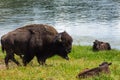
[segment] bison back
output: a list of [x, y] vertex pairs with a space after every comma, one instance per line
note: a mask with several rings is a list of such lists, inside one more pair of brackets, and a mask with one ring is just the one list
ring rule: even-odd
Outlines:
[[10, 50], [11, 50], [15, 53], [20, 53], [25, 52], [27, 47], [28, 47], [28, 41], [30, 40], [31, 34], [28, 30], [24, 30], [19, 29], [12, 31], [6, 34], [1, 37], [1, 43], [3, 52], [5, 50], [9, 51]]

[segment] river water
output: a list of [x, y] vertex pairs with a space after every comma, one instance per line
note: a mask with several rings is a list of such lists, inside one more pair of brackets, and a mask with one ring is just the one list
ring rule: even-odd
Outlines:
[[94, 40], [96, 39], [111, 43], [112, 48], [119, 49], [120, 49], [120, 0], [0, 0], [0, 36], [19, 27], [29, 24], [33, 24], [37, 23], [42, 24], [48, 24], [54, 26], [57, 30], [59, 32], [66, 31], [72, 36], [74, 40], [74, 44], [81, 45], [92, 45]]

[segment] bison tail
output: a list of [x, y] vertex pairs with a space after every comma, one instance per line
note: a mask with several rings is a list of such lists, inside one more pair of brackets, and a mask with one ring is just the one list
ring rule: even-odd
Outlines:
[[5, 43], [3, 39], [1, 37], [1, 47], [3, 54], [5, 50]]
[[5, 50], [3, 46], [2, 47], [2, 51], [4, 54], [4, 50]]
[[1, 47], [3, 54], [5, 50], [3, 43], [1, 41]]

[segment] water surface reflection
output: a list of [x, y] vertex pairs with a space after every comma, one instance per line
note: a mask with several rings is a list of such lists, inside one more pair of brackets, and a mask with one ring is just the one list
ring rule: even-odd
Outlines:
[[65, 30], [66, 31], [74, 38], [74, 44], [87, 45], [92, 45], [92, 42], [96, 39], [97, 39], [110, 42], [110, 43], [114, 49], [115, 48], [120, 49], [120, 37], [119, 39], [120, 33], [120, 1], [118, 0], [4, 0], [0, 0], [0, 36], [1, 36], [6, 33], [19, 27], [25, 25], [29, 24], [40, 23], [52, 25], [60, 32]]

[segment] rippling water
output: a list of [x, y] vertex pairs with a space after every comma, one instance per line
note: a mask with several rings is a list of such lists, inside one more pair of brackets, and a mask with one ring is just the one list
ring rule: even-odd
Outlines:
[[72, 36], [74, 40], [74, 44], [83, 45], [90, 45], [94, 44], [92, 42], [96, 39], [108, 42], [112, 45], [112, 48], [115, 48], [120, 49], [120, 0], [4, 0], [0, 0], [0, 36], [1, 36], [6, 33], [24, 25], [37, 23], [48, 24], [54, 26], [59, 32], [66, 31]]

